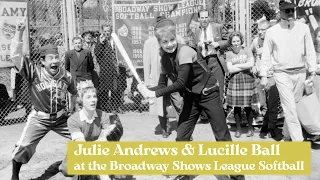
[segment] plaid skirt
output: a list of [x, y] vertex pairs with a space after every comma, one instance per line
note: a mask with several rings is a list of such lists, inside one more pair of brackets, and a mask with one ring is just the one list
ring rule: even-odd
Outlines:
[[253, 75], [241, 72], [231, 75], [226, 94], [226, 105], [228, 105], [232, 107], [250, 107], [254, 104], [258, 104], [258, 98], [257, 89], [255, 86], [255, 80], [253, 76]]

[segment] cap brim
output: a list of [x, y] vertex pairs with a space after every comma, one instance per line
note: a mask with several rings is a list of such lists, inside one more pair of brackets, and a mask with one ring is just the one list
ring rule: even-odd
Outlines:
[[290, 3], [291, 4], [287, 4], [282, 7], [278, 8], [281, 10], [290, 9], [292, 9], [296, 7], [294, 4]]

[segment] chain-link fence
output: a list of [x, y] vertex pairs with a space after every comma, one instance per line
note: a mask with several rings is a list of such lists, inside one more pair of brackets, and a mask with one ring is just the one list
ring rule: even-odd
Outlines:
[[[78, 31], [80, 35], [86, 32], [90, 32], [93, 37], [93, 44], [91, 50], [94, 55], [95, 67], [95, 72], [96, 78], [94, 78], [98, 84], [98, 95], [99, 99], [98, 108], [99, 108], [107, 112], [113, 112], [122, 113], [135, 111], [139, 112], [148, 111], [148, 105], [136, 88], [137, 84], [136, 80], [133, 78], [127, 70], [124, 62], [119, 62], [116, 57], [115, 46], [112, 41], [108, 40], [112, 31], [112, 21], [111, 23], [112, 7], [111, 0], [106, 0], [100, 1], [96, 0], [84, 1], [78, 0], [76, 3], [77, 15], [76, 13]], [[103, 32], [107, 39], [104, 43], [100, 43], [100, 37]], [[143, 73], [142, 69], [137, 69], [140, 75], [140, 78], [143, 78]], [[102, 28], [103, 24], [108, 26], [106, 28]], [[110, 29], [109, 33], [103, 29]]]
[[252, 42], [253, 38], [258, 36], [258, 22], [261, 18], [265, 18], [267, 20], [276, 20], [277, 18], [277, 9], [276, 2], [278, 1], [272, 0], [254, 0], [249, 2], [249, 16], [248, 16], [250, 24], [250, 29], [248, 30], [251, 34], [249, 41], [250, 42]]
[[[99, 100], [98, 107], [108, 112], [115, 111], [119, 113], [123, 113], [131, 111], [137, 111], [139, 112], [148, 111], [148, 104], [137, 90], [137, 81], [130, 75], [123, 62], [118, 62], [115, 52], [115, 48], [113, 44], [108, 42], [104, 44], [98, 43], [102, 30], [101, 25], [111, 21], [112, 9], [111, 0], [76, 0], [75, 5], [77, 32], [81, 35], [85, 32], [90, 31], [93, 37], [93, 45], [90, 49], [94, 55], [95, 65], [94, 81], [98, 84]], [[62, 60], [67, 47], [68, 38], [74, 37], [67, 37], [67, 32], [65, 28], [67, 27], [65, 7], [62, 0], [30, 0], [29, 5], [30, 15], [29, 19], [30, 27], [30, 58], [35, 62], [39, 60], [39, 47], [50, 43], [55, 44], [59, 47], [60, 60]], [[25, 122], [27, 114], [31, 111], [31, 103], [27, 83], [19, 74], [15, 74], [17, 78], [13, 78], [11, 69], [6, 70], [1, 70], [1, 75], [0, 79], [8, 83], [0, 84], [0, 98], [1, 102], [0, 109], [0, 126], [7, 125], [19, 122]], [[230, 33], [234, 30], [236, 25], [235, 18], [235, 0], [207, 0], [207, 8], [211, 10], [211, 14], [213, 21], [223, 24], [226, 32]], [[257, 33], [257, 20], [264, 16], [268, 19], [275, 19], [275, 9], [271, 0], [255, 0], [250, 2], [250, 20], [250, 30], [252, 39]], [[15, 84], [15, 88], [11, 96], [8, 90], [11, 84]], [[143, 69], [137, 69], [139, 75], [143, 80]], [[146, 0], [146, 3], [155, 2], [152, 0]], [[10, 79], [15, 81], [10, 84]], [[130, 1], [124, 1], [125, 4]]]
[[[31, 0], [29, 3], [29, 15], [30, 37], [30, 57], [36, 64], [39, 60], [39, 47], [50, 43], [58, 46], [59, 50], [60, 58], [62, 57], [66, 48], [65, 39], [66, 38], [64, 30], [65, 24], [64, 18], [65, 12], [62, 0]], [[18, 123], [25, 122], [28, 114], [31, 110], [31, 105], [30, 96], [28, 88], [28, 82], [24, 79], [12, 69], [8, 68], [1, 68], [1, 77], [4, 83], [0, 85], [0, 98], [1, 102], [0, 109], [0, 126]], [[12, 92], [12, 97], [9, 96], [8, 91], [11, 87], [15, 87]]]

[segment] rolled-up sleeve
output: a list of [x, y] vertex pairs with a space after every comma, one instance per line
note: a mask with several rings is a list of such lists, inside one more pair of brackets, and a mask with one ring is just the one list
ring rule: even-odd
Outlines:
[[83, 139], [85, 138], [83, 132], [81, 132], [81, 130], [79, 122], [77, 119], [78, 118], [80, 119], [78, 112], [77, 114], [72, 114], [74, 115], [70, 116], [67, 122], [67, 125], [73, 141], [75, 141], [77, 139], [83, 138]]

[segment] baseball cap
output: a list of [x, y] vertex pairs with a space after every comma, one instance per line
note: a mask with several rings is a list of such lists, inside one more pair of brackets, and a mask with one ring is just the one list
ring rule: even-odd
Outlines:
[[279, 8], [280, 10], [291, 9], [295, 8], [295, 4], [290, 0], [280, 0], [279, 4]]
[[57, 46], [50, 44], [40, 47], [40, 56], [44, 56], [50, 54], [58, 54], [58, 50]]
[[158, 18], [157, 16], [156, 22], [155, 29], [171, 25], [174, 26], [175, 24], [172, 20], [168, 19], [167, 18], [163, 16], [159, 16]]

